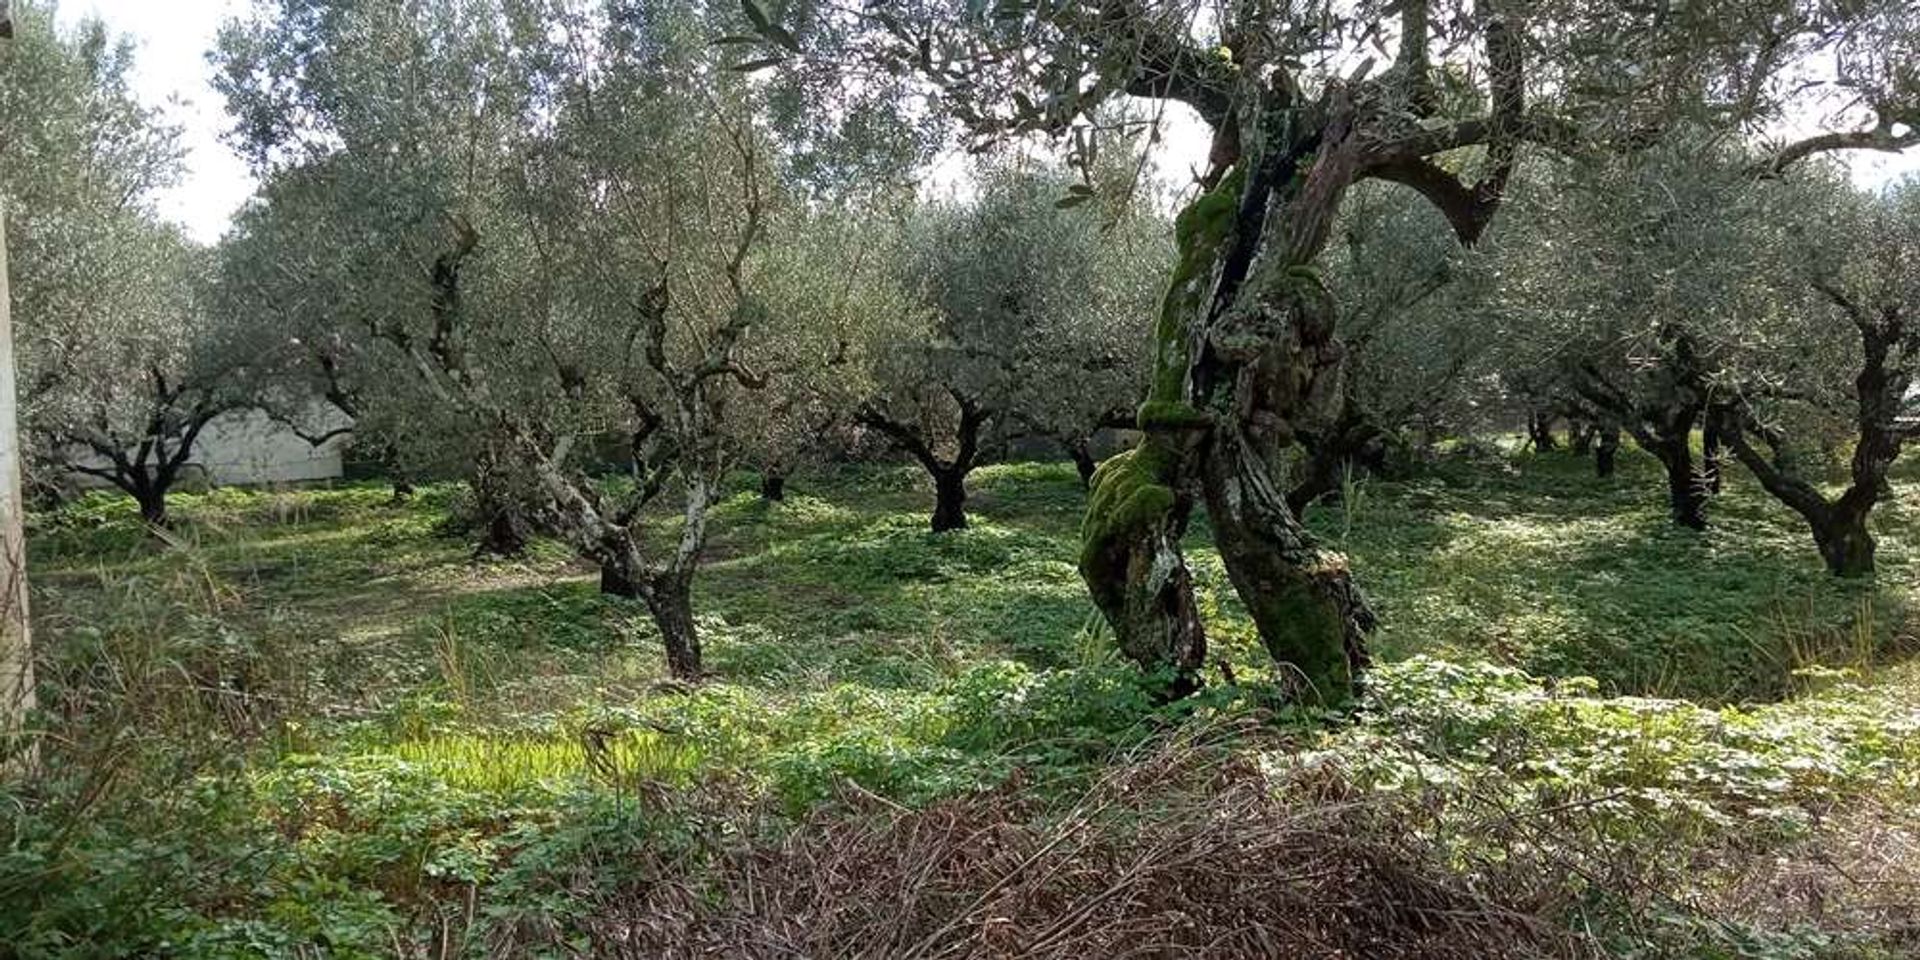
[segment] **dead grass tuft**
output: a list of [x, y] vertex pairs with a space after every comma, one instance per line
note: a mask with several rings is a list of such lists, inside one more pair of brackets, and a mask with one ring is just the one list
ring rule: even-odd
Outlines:
[[658, 880], [599, 903], [588, 926], [598, 955], [621, 957], [874, 958], [925, 960], [936, 958], [1482, 958], [1586, 955], [1553, 917], [1567, 906], [1553, 883], [1543, 889], [1523, 866], [1499, 873], [1445, 870], [1382, 801], [1337, 798], [1280, 788], [1252, 763], [1187, 737], [1116, 765], [1068, 809], [1038, 804], [1018, 784], [919, 810], [906, 810], [878, 798], [850, 793], [836, 811], [816, 815], [777, 841], [734, 846], [690, 878]]

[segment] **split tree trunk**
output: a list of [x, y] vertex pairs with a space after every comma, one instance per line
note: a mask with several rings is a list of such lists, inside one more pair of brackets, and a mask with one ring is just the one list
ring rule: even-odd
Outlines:
[[1203, 461], [1204, 487], [1210, 525], [1230, 579], [1257, 626], [1261, 640], [1281, 669], [1280, 680], [1298, 702], [1334, 705], [1355, 693], [1361, 672], [1369, 662], [1364, 638], [1374, 625], [1374, 616], [1353, 581], [1344, 556], [1318, 548], [1281, 495], [1267, 464], [1238, 431], [1217, 431]]
[[965, 528], [968, 524], [965, 512], [965, 478], [978, 461], [981, 432], [986, 423], [998, 415], [993, 410], [983, 406], [963, 391], [948, 385], [947, 390], [960, 414], [954, 434], [954, 453], [951, 459], [940, 458], [925, 434], [925, 422], [893, 419], [885, 410], [864, 406], [855, 418], [861, 423], [878, 430], [889, 438], [896, 447], [911, 454], [935, 482], [935, 507], [929, 524], [935, 533]]
[[1082, 574], [1124, 653], [1149, 670], [1173, 672], [1175, 693], [1196, 685], [1206, 639], [1178, 542], [1191, 503], [1202, 498], [1231, 582], [1252, 616], [1285, 681], [1299, 700], [1332, 705], [1350, 699], [1366, 661], [1364, 634], [1374, 620], [1341, 557], [1318, 548], [1288, 507], [1280, 474], [1272, 466], [1302, 431], [1326, 427], [1343, 351], [1332, 332], [1336, 305], [1310, 262], [1322, 244], [1313, 240], [1264, 247], [1273, 259], [1258, 262], [1259, 237], [1241, 235], [1240, 214], [1256, 217], [1268, 207], [1269, 191], [1298, 189], [1297, 169], [1312, 133], [1296, 130], [1273, 180], [1242, 193], [1244, 167], [1238, 167], [1182, 213], [1175, 224], [1179, 256], [1156, 330], [1155, 372], [1139, 417], [1141, 445], [1104, 464], [1096, 475], [1083, 532]]
[[[1808, 524], [1827, 571], [1837, 577], [1869, 577], [1875, 570], [1875, 542], [1866, 522], [1887, 484], [1887, 473], [1904, 443], [1897, 419], [1909, 389], [1910, 379], [1903, 371], [1887, 368], [1888, 345], [1880, 326], [1861, 323], [1867, 361], [1856, 382], [1859, 409], [1856, 418], [1858, 437], [1850, 464], [1850, 485], [1837, 497], [1830, 499], [1821, 488], [1797, 474], [1786, 437], [1751, 420], [1745, 411], [1728, 406], [1715, 411], [1716, 417], [1724, 422], [1724, 436], [1731, 450], [1767, 492], [1801, 516]], [[1748, 432], [1760, 435], [1772, 450], [1771, 457], [1762, 454], [1749, 439]]]

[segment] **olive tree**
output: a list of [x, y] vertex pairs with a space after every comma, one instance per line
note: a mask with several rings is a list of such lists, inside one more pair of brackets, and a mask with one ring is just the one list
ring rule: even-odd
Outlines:
[[892, 348], [896, 339], [881, 332], [919, 314], [897, 267], [894, 225], [872, 212], [870, 204], [843, 201], [790, 216], [780, 242], [771, 244], [757, 260], [761, 294], [767, 313], [779, 322], [763, 325], [741, 349], [744, 362], [763, 382], [747, 414], [733, 418], [728, 432], [740, 446], [742, 457], [760, 472], [762, 498], [774, 502], [785, 498], [788, 478], [798, 469], [851, 453], [859, 444], [858, 413], [876, 390], [872, 377], [880, 364], [873, 351]]
[[[1807, 358], [1830, 354], [1831, 331], [1810, 332], [1806, 264], [1822, 259], [1812, 228], [1850, 205], [1849, 192], [1825, 165], [1802, 165], [1787, 176], [1761, 166], [1750, 151], [1697, 140], [1568, 170], [1563, 190], [1526, 206], [1513, 221], [1517, 240], [1504, 256], [1502, 300], [1523, 316], [1508, 359], [1536, 405], [1544, 398], [1558, 410], [1598, 425], [1601, 473], [1610, 470], [1610, 450], [1622, 428], [1663, 465], [1670, 516], [1680, 526], [1703, 529], [1711, 496], [1719, 490], [1722, 462], [1732, 457], [1727, 429], [1739, 420], [1716, 414], [1781, 395], [1788, 367], [1809, 384], [1834, 378], [1809, 371]], [[1692, 437], [1697, 427], [1703, 436], [1704, 460], [1696, 460]], [[1826, 243], [1837, 250], [1850, 240]]]
[[859, 422], [882, 435], [926, 469], [934, 485], [933, 531], [965, 527], [966, 477], [982, 460], [984, 440], [1015, 427], [1056, 438], [1070, 449], [1081, 448], [1096, 429], [1123, 420], [1119, 412], [1139, 386], [1140, 367], [1126, 359], [1123, 347], [1144, 332], [1158, 224], [1145, 212], [1118, 209], [1103, 217], [1099, 202], [1058, 203], [1071, 195], [1063, 178], [1013, 166], [983, 168], [973, 197], [920, 205], [899, 225], [897, 267], [918, 308], [893, 323], [873, 326], [874, 393], [857, 413]]
[[1755, 315], [1779, 222], [1764, 191], [1745, 173], [1742, 155], [1713, 146], [1681, 145], [1571, 166], [1554, 190], [1541, 192], [1516, 209], [1501, 271], [1505, 306], [1522, 317], [1509, 358], [1509, 377], [1533, 412], [1558, 406], [1602, 424], [1602, 433], [1622, 429], [1663, 464], [1670, 516], [1677, 525], [1704, 528], [1712, 479], [1695, 459], [1692, 440], [1741, 331], [1726, 328], [1733, 319]]
[[[715, 69], [703, 19], [690, 7], [630, 18], [621, 7], [473, 2], [409, 8], [288, 6], [226, 34], [226, 73], [244, 134], [270, 168], [269, 184], [309, 183], [309, 201], [288, 208], [309, 243], [288, 248], [287, 275], [326, 278], [325, 301], [357, 323], [438, 407], [467, 431], [486, 467], [510, 478], [507, 494], [538, 512], [541, 522], [599, 568], [604, 593], [643, 602], [665, 642], [669, 669], [680, 678], [700, 676], [701, 650], [690, 595], [723, 473], [739, 452], [734, 424], [765, 413], [749, 407], [776, 364], [756, 365], [757, 332], [771, 325], [762, 267], [769, 248], [794, 241], [797, 206], [754, 119], [754, 91], [740, 76]], [[600, 477], [586, 452], [604, 437], [621, 447], [622, 476]]]
[[1914, 141], [1913, 22], [1910, 6], [1889, 2], [1838, 7], [1809, 0], [1704, 3], [1673, 16], [1667, 7], [1560, 0], [1364, 2], [1356, 4], [1209, 4], [1116, 2], [940, 5], [881, 3], [852, 13], [833, 3], [790, 5], [783, 24], [749, 3], [753, 25], [788, 62], [847, 57], [890, 73], [917, 72], [938, 88], [948, 113], [983, 137], [1082, 129], [1100, 103], [1125, 94], [1186, 104], [1215, 132], [1202, 193], [1177, 219], [1175, 261], [1153, 339], [1153, 375], [1139, 416], [1142, 444], [1100, 468], [1085, 525], [1081, 571], [1124, 652], [1143, 664], [1173, 671], [1187, 688], [1205, 655], [1205, 631], [1179, 544], [1193, 506], [1203, 504], [1229, 576], [1291, 687], [1307, 700], [1345, 700], [1366, 660], [1365, 638], [1374, 618], [1344, 558], [1317, 545], [1285, 502], [1284, 450], [1329, 416], [1343, 359], [1337, 300], [1316, 268], [1350, 188], [1368, 178], [1414, 188], [1470, 243], [1492, 222], [1524, 145], [1567, 155], [1638, 149], [1683, 116], [1724, 129], [1776, 119], [1786, 104], [1783, 73], [1828, 82], [1861, 104], [1867, 126], [1793, 142], [1773, 155], [1778, 164], [1844, 145], [1900, 146]]
[[[1772, 274], [1779, 297], [1769, 367], [1749, 371], [1741, 389], [1716, 404], [1711, 414], [1736, 457], [1768, 492], [1806, 520], [1826, 568], [1837, 577], [1869, 576], [1874, 570], [1875, 542], [1867, 523], [1872, 509], [1888, 495], [1888, 471], [1908, 439], [1920, 432], [1910, 392], [1920, 369], [1920, 327], [1913, 312], [1920, 303], [1920, 186], [1910, 181], [1880, 196], [1861, 196], [1829, 183], [1824, 191], [1795, 191], [1796, 226], [1786, 261]], [[1843, 488], [1829, 494], [1816, 449], [1823, 438], [1833, 446], [1850, 446]]]
[[137, 98], [129, 81], [131, 47], [93, 20], [66, 34], [56, 30], [50, 9], [23, 5], [15, 19], [15, 38], [0, 49], [0, 185], [7, 219], [23, 430], [31, 462], [44, 485], [71, 471], [107, 482], [135, 497], [144, 520], [157, 525], [167, 522], [166, 494], [191, 461], [195, 442], [210, 420], [249, 401], [247, 375], [258, 358], [248, 354], [246, 340], [212, 310], [208, 257], [171, 226], [161, 224], [151, 207], [152, 195], [179, 172], [178, 134]]

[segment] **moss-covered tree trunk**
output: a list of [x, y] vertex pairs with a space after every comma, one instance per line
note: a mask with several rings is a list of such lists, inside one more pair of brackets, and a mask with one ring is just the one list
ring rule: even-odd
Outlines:
[[[1278, 244], [1257, 259], [1262, 244], [1244, 234], [1243, 210], [1266, 210], [1274, 181], [1248, 188], [1240, 165], [1177, 218], [1178, 259], [1156, 328], [1154, 377], [1137, 421], [1143, 436], [1138, 446], [1103, 465], [1096, 474], [1083, 536], [1082, 573], [1124, 652], [1146, 668], [1173, 672], [1176, 693], [1192, 687], [1206, 652], [1205, 633], [1179, 544], [1192, 504], [1203, 501], [1230, 580], [1256, 622], [1263, 642], [1278, 661], [1280, 676], [1301, 700], [1332, 704], [1350, 699], [1365, 659], [1364, 633], [1374, 620], [1341, 557], [1318, 547], [1285, 501], [1290, 486], [1285, 461], [1301, 459], [1295, 437], [1304, 429], [1328, 426], [1342, 351], [1333, 336], [1331, 297], [1308, 264], [1321, 243]], [[1290, 174], [1304, 158], [1295, 143], [1273, 168]], [[1301, 179], [1282, 175], [1277, 182], [1297, 191]]]
[[1244, 434], [1234, 430], [1216, 430], [1206, 450], [1203, 472], [1208, 515], [1227, 573], [1257, 627], [1262, 643], [1280, 666], [1280, 682], [1301, 702], [1335, 704], [1350, 697], [1368, 660], [1364, 640], [1374, 623], [1373, 614], [1354, 584], [1344, 556], [1318, 547], [1288, 506], [1273, 473]]
[[[1141, 443], [1096, 471], [1083, 533], [1082, 573], [1124, 650], [1148, 667], [1167, 667], [1190, 683], [1205, 653], [1204, 633], [1178, 542], [1193, 503], [1204, 503], [1230, 580], [1299, 699], [1335, 704], [1350, 699], [1366, 661], [1364, 638], [1374, 619], [1342, 556], [1317, 546], [1286, 502], [1303, 435], [1324, 430], [1337, 415], [1344, 351], [1335, 333], [1338, 306], [1313, 266], [1331, 237], [1346, 190], [1362, 178], [1402, 183], [1433, 204], [1464, 243], [1475, 243], [1501, 201], [1525, 118], [1524, 48], [1499, 16], [1484, 25], [1490, 113], [1473, 123], [1425, 126], [1407, 116], [1438, 109], [1428, 86], [1425, 5], [1409, 5], [1400, 59], [1381, 79], [1332, 78], [1310, 99], [1287, 69], [1257, 70], [1228, 62], [1198, 83], [1192, 99], [1215, 131], [1207, 191], [1177, 217], [1175, 228], [1177, 258], [1155, 330], [1153, 376], [1138, 417]], [[1468, 144], [1486, 146], [1479, 179], [1468, 181], [1428, 158]]]
[[1215, 258], [1229, 228], [1243, 179], [1236, 170], [1176, 217], [1177, 262], [1155, 326], [1154, 374], [1135, 424], [1142, 433], [1137, 445], [1100, 465], [1091, 479], [1088, 510], [1082, 528], [1081, 574], [1123, 653], [1149, 672], [1170, 671], [1176, 694], [1194, 687], [1206, 652], [1205, 632], [1180, 544], [1197, 492], [1199, 475], [1194, 455], [1208, 434], [1212, 419], [1190, 403], [1192, 380], [1189, 361], [1193, 326], [1204, 316]]
[[1172, 694], [1177, 696], [1193, 690], [1206, 653], [1205, 632], [1181, 547], [1193, 501], [1186, 485], [1175, 474], [1187, 456], [1183, 448], [1192, 441], [1195, 432], [1185, 427], [1145, 426], [1139, 445], [1102, 463], [1091, 481], [1089, 509], [1083, 524], [1080, 568], [1092, 597], [1113, 630], [1120, 651], [1148, 672], [1168, 671], [1173, 679]]

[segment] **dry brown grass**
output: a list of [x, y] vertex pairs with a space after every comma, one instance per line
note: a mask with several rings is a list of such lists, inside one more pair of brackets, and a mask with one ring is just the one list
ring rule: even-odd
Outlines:
[[1713, 915], [1764, 927], [1811, 926], [1827, 930], [1876, 931], [1887, 949], [1901, 956], [1920, 956], [1920, 815], [1910, 808], [1862, 799], [1826, 813], [1808, 835], [1789, 846], [1757, 856], [1723, 859], [1729, 876], [1702, 907]]
[[[610, 896], [597, 893], [589, 928], [596, 956], [642, 958], [1061, 958], [1482, 958], [1592, 955], [1567, 931], [1565, 885], [1519, 860], [1497, 871], [1445, 869], [1395, 808], [1378, 799], [1346, 797], [1333, 785], [1277, 784], [1250, 761], [1186, 738], [1116, 765], [1068, 808], [1037, 803], [1019, 784], [914, 811], [858, 794], [770, 842], [732, 844], [690, 876], [665, 863], [645, 872], [657, 880]], [[494, 949], [511, 953], [527, 944], [502, 941]]]

